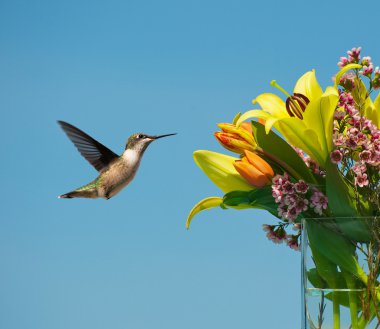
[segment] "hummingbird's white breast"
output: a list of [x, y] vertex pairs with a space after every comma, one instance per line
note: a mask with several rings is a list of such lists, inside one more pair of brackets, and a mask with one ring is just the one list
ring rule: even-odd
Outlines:
[[139, 163], [140, 159], [140, 158], [137, 151], [132, 149], [126, 149], [123, 154], [122, 156], [125, 162], [126, 161], [128, 165], [129, 166], [131, 166], [132, 167]]

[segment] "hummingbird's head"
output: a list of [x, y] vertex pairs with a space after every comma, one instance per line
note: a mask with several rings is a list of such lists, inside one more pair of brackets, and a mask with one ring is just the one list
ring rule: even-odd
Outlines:
[[170, 136], [176, 134], [168, 134], [156, 136], [152, 136], [141, 133], [131, 135], [127, 141], [125, 149], [129, 149], [144, 152], [145, 150], [151, 142], [160, 138]]

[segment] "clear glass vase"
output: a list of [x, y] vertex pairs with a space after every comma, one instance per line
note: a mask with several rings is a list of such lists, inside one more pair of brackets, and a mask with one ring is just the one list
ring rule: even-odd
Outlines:
[[349, 329], [380, 328], [380, 290], [379, 285], [380, 263], [380, 217], [365, 217], [337, 218], [307, 218], [302, 221], [302, 274], [303, 306], [302, 329]]

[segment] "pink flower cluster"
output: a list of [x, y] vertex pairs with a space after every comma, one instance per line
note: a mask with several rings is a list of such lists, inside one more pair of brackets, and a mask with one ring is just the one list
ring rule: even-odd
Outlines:
[[376, 171], [380, 171], [380, 131], [370, 120], [365, 117], [360, 115], [359, 111], [355, 107], [353, 96], [348, 92], [344, 91], [340, 93], [339, 106], [334, 115], [334, 125], [333, 142], [336, 148], [330, 153], [331, 162], [338, 164], [344, 164], [344, 167], [352, 171], [355, 178], [355, 184], [360, 187], [369, 185], [367, 172], [370, 168]]
[[300, 236], [300, 228], [297, 223], [294, 225], [294, 229], [298, 230], [298, 234], [287, 234], [283, 224], [275, 225], [269, 225], [265, 224], [263, 225], [263, 229], [266, 233], [267, 238], [276, 244], [286, 243], [291, 249], [298, 251], [300, 248], [300, 244], [299, 240]]
[[359, 63], [360, 59], [361, 46], [357, 48], [353, 48], [349, 51], [347, 51], [348, 58], [346, 57], [340, 57], [340, 61], [338, 62], [338, 66], [342, 68], [343, 67], [349, 64], [354, 63]]
[[308, 184], [302, 180], [295, 183], [291, 182], [288, 174], [284, 172], [284, 175], [276, 175], [272, 180], [272, 195], [278, 204], [278, 213], [279, 217], [292, 224], [301, 213], [307, 211], [311, 208], [313, 208], [315, 213], [322, 215], [324, 210], [327, 209], [328, 203], [328, 198], [321, 192], [315, 188], [310, 189]]
[[[340, 57], [340, 61], [338, 63], [338, 67], [342, 68], [349, 64], [359, 64], [363, 67], [359, 70], [359, 74], [363, 75], [370, 79], [371, 86], [375, 89], [380, 89], [380, 71], [379, 67], [374, 68], [371, 57], [366, 56], [361, 59], [360, 52], [361, 54], [361, 47], [353, 48], [347, 52], [348, 57]], [[340, 80], [340, 85], [347, 90], [352, 90], [355, 86], [355, 77], [352, 73], [344, 74]], [[374, 72], [374, 77], [372, 80], [372, 75]]]

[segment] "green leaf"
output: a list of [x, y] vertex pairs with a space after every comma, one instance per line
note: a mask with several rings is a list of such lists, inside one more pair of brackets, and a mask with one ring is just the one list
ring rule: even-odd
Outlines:
[[361, 242], [369, 241], [370, 237], [370, 232], [365, 222], [360, 220], [348, 222], [343, 218], [338, 217], [359, 217], [364, 214], [358, 214], [358, 205], [354, 203], [356, 198], [352, 187], [347, 184], [335, 164], [331, 163], [331, 161], [327, 161], [325, 168], [326, 170], [326, 190], [329, 208], [338, 223], [344, 221], [344, 225], [340, 225], [340, 229], [349, 237], [355, 241], [363, 241]]
[[250, 191], [233, 191], [226, 194], [223, 199], [223, 205], [227, 207], [239, 207], [239, 209], [252, 208], [266, 210], [278, 218], [277, 205], [274, 200], [271, 190], [271, 186], [265, 186], [267, 187], [252, 190]]
[[347, 239], [340, 233], [326, 227], [323, 223], [319, 223], [312, 219], [307, 219], [306, 221], [309, 244], [312, 250], [314, 259], [320, 255], [319, 260], [322, 265], [317, 265], [318, 272], [329, 284], [333, 285], [330, 281], [336, 280], [334, 272], [329, 270], [334, 266], [338, 266], [342, 269], [350, 273], [359, 279], [365, 284], [366, 284], [368, 280], [367, 276], [356, 260], [355, 253], [355, 246], [351, 241]]
[[244, 204], [250, 204], [251, 200], [249, 198], [249, 192], [247, 191], [234, 191], [227, 193], [223, 198], [223, 205], [229, 207], [235, 207]]
[[253, 134], [257, 143], [262, 149], [271, 154], [280, 159], [300, 175], [304, 181], [311, 183], [315, 183], [315, 179], [313, 175], [310, 170], [294, 149], [284, 140], [275, 133], [269, 130], [268, 135], [265, 131], [265, 126], [257, 122], [252, 121]]

